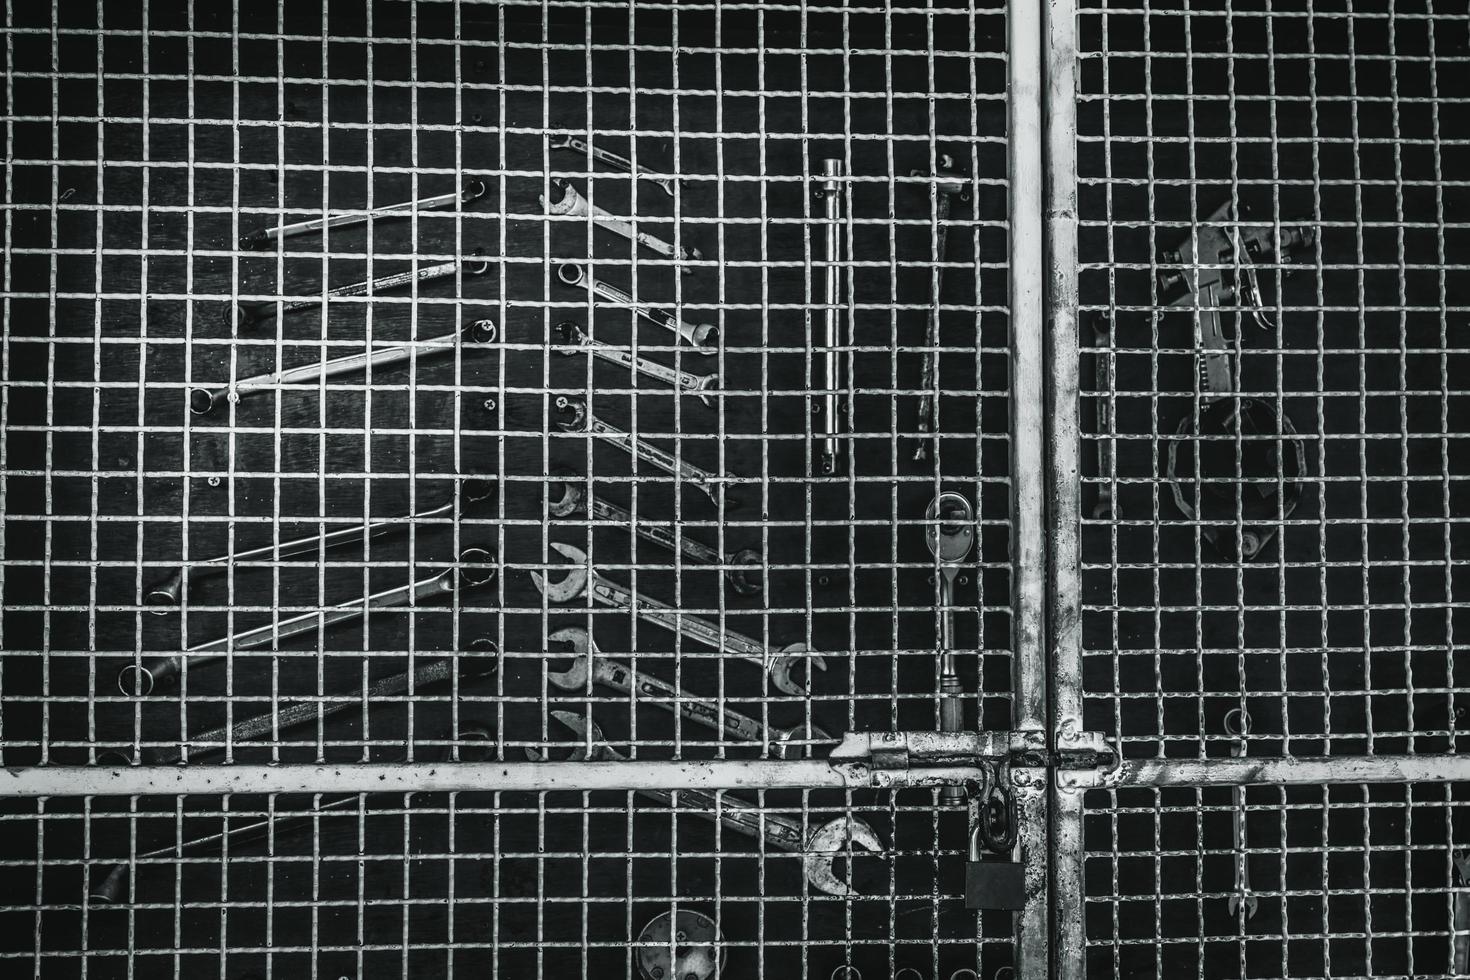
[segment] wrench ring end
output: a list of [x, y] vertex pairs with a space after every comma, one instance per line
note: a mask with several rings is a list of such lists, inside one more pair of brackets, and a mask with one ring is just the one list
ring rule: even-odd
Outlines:
[[558, 279], [565, 284], [573, 286], [583, 284], [585, 277], [585, 273], [582, 267], [576, 263], [567, 262], [558, 266], [557, 273]]
[[488, 583], [495, 578], [496, 572], [494, 557], [488, 550], [477, 547], [465, 548], [459, 557], [459, 576], [464, 583], [471, 586], [480, 586]]
[[218, 400], [217, 393], [202, 387], [194, 387], [189, 390], [189, 409], [192, 414], [202, 416], [211, 412]]
[[123, 667], [118, 673], [118, 686], [124, 695], [135, 697], [145, 697], [152, 693], [155, 686], [155, 678], [153, 673], [149, 668], [135, 664], [130, 664]]
[[152, 615], [165, 615], [172, 611], [179, 604], [180, 592], [182, 581], [176, 576], [164, 585], [156, 587], [148, 592], [145, 597], [145, 604]]
[[726, 570], [726, 579], [737, 594], [745, 596], [760, 595], [764, 590], [763, 574], [760, 555], [752, 549], [744, 548], [731, 555], [729, 559], [729, 565], [747, 567], [732, 567]]
[[472, 476], [464, 479], [461, 485], [461, 493], [465, 501], [475, 503], [481, 502], [493, 496], [496, 489], [496, 481], [478, 476]]
[[472, 176], [466, 176], [463, 181], [461, 195], [461, 203], [470, 203], [485, 195], [488, 189], [486, 183], [478, 177]]
[[712, 354], [719, 343], [720, 337], [719, 329], [712, 324], [698, 324], [693, 327], [690, 338], [693, 344], [701, 353]]

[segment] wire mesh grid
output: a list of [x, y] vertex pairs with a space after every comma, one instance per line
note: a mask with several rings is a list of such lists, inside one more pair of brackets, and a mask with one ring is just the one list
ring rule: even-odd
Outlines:
[[[734, 709], [820, 753], [827, 733], [936, 727], [934, 562], [924, 545], [924, 508], [943, 486], [972, 500], [980, 527], [977, 552], [957, 582], [958, 634], [972, 727], [1010, 728], [1004, 11], [754, 5], [426, 4], [371, 5], [367, 10], [6, 5], [7, 173], [4, 386], [4, 760], [6, 765], [515, 760], [583, 741], [549, 712], [597, 721], [608, 748], [637, 759], [755, 758], [777, 751], [698, 726], [670, 704]], [[638, 931], [657, 913], [691, 909], [713, 917], [730, 975], [826, 975], [840, 966], [935, 973], [1007, 962], [1011, 935], [962, 909], [963, 811], [938, 812], [926, 793], [771, 791], [680, 801], [677, 809], [724, 810], [742, 801], [811, 829], [842, 814], [868, 821], [887, 848], [851, 865], [857, 898], [824, 896], [802, 878], [800, 860], [724, 827], [621, 792], [50, 799], [5, 805], [5, 960], [41, 975], [361, 976], [494, 970], [632, 972]], [[528, 573], [568, 570], [553, 542], [583, 548], [605, 578], [777, 650], [798, 643], [826, 655], [825, 672], [798, 658], [799, 697], [762, 683], [760, 669], [621, 610], [548, 600]], [[820, 283], [832, 264], [841, 272], [842, 473], [817, 477]], [[570, 651], [549, 634], [581, 626], [610, 660], [677, 686], [680, 694], [557, 685]], [[565, 262], [719, 335], [708, 357], [563, 278]], [[717, 374], [709, 405], [567, 345], [561, 324], [686, 374]], [[932, 279], [943, 269], [937, 432], [925, 461], [912, 459]], [[568, 187], [684, 253], [674, 261], [545, 207]], [[674, 458], [677, 476], [633, 460], [605, 437], [562, 429], [564, 398]], [[841, 261], [829, 264], [816, 178], [824, 158], [842, 161]], [[562, 143], [569, 136], [681, 180], [671, 195]], [[288, 235], [267, 228], [418, 201], [368, 222]], [[632, 523], [713, 548], [714, 568], [635, 536]], [[945, 220], [933, 176], [945, 153], [965, 176], [953, 216]], [[631, 522], [585, 511], [594, 495], [629, 510]], [[714, 473], [721, 512], [686, 466]], [[584, 511], [561, 517], [552, 506], [581, 492]], [[761, 586], [755, 597], [728, 586], [726, 572]], [[338, 287], [399, 276], [353, 297]], [[320, 369], [337, 357], [358, 359], [328, 379]], [[331, 533], [331, 545], [275, 546]]]
[[[1464, 552], [1463, 396], [1457, 377], [1466, 364], [1462, 259], [1467, 193], [1459, 175], [1466, 148], [1467, 17], [1445, 4], [1079, 4], [1078, 198], [1083, 391], [1083, 685], [1088, 727], [1106, 732], [1129, 758], [1283, 757], [1449, 753], [1462, 748], [1464, 681], [1455, 674]], [[1355, 786], [1345, 770], [1342, 786], [1120, 790], [1090, 795], [1085, 826], [1088, 962], [1100, 972], [1258, 976], [1441, 975], [1463, 970], [1464, 884], [1451, 855], [1465, 840], [1461, 786]], [[1258, 907], [1249, 918], [1233, 908], [1241, 852]]]

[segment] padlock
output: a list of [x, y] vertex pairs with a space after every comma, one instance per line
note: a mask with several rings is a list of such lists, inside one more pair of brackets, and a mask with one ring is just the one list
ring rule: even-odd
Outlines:
[[[1017, 911], [1024, 908], [1026, 892], [1023, 863], [1013, 860], [1018, 827], [1012, 803], [998, 779], [991, 780], [984, 796], [971, 810], [972, 823], [965, 879], [965, 904], [968, 909]], [[981, 858], [982, 838], [986, 849], [998, 856], [990, 859]]]

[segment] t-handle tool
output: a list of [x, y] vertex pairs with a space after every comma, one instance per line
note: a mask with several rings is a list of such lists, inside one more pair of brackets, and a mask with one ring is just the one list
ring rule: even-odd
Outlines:
[[[231, 566], [245, 562], [288, 559], [391, 534], [417, 521], [426, 521], [453, 516], [457, 504], [452, 500], [434, 509], [303, 537], [277, 544], [272, 543], [243, 551], [185, 564], [174, 571], [167, 579], [151, 588], [145, 598], [151, 613], [162, 615], [179, 603], [188, 586], [205, 577], [224, 574]], [[490, 497], [495, 492], [495, 482], [479, 478], [467, 478], [460, 486], [460, 502], [478, 503]]]
[[818, 475], [829, 476], [836, 474], [840, 468], [841, 446], [838, 437], [842, 429], [841, 419], [843, 409], [838, 389], [842, 383], [840, 354], [843, 292], [842, 257], [843, 216], [845, 197], [843, 182], [844, 165], [841, 159], [823, 159], [818, 195], [824, 202], [824, 232], [825, 246], [822, 280], [823, 335], [818, 362], [821, 367], [821, 380], [814, 387], [822, 392], [821, 403], [822, 429], [817, 462]]
[[698, 697], [660, 679], [614, 662], [601, 653], [586, 628], [566, 627], [548, 635], [548, 644], [569, 644], [573, 663], [564, 671], [547, 670], [547, 682], [565, 691], [591, 694], [592, 685], [600, 685], [630, 696], [643, 695], [650, 699], [641, 703], [651, 704], [734, 739], [764, 745], [776, 758], [793, 758], [810, 751], [813, 743], [837, 741], [809, 720], [787, 728], [772, 726], [729, 708], [720, 709], [711, 701]]
[[[702, 564], [725, 567], [725, 580], [737, 594], [746, 596], [760, 594], [763, 590], [760, 554], [750, 548], [743, 548], [726, 557], [684, 532], [676, 533], [672, 524], [637, 520], [631, 511], [604, 500], [587, 490], [572, 476], [559, 474], [560, 478], [547, 483], [547, 509], [552, 517], [566, 517], [583, 509], [593, 520], [605, 520], [624, 527], [631, 527], [640, 538], [682, 554], [691, 560]], [[551, 489], [555, 486], [563, 487], [560, 499], [552, 499]]]
[[927, 459], [930, 441], [938, 423], [939, 382], [938, 378], [942, 289], [948, 226], [951, 209], [951, 198], [957, 196], [964, 200], [969, 199], [968, 175], [955, 169], [955, 160], [950, 154], [940, 154], [933, 175], [917, 169], [910, 172], [911, 177], [932, 178], [931, 188], [935, 201], [935, 234], [930, 281], [931, 302], [928, 320], [928, 332], [921, 373], [917, 426], [919, 437], [913, 457], [916, 462]]
[[415, 212], [447, 208], [457, 203], [468, 204], [483, 196], [487, 190], [485, 182], [477, 177], [465, 176], [458, 191], [380, 207], [369, 210], [346, 211], [324, 217], [263, 229], [242, 237], [240, 244], [243, 249], [254, 249], [295, 235], [365, 224], [372, 220], [409, 215]]
[[[327, 300], [339, 298], [372, 295], [414, 283], [452, 276], [462, 269], [469, 275], [477, 276], [489, 271], [490, 262], [480, 255], [472, 254], [464, 257], [374, 279], [327, 290], [324, 295]], [[305, 296], [238, 304], [236, 314], [237, 324], [244, 326], [301, 310], [314, 309], [321, 307], [323, 295], [309, 297]]]
[[648, 181], [659, 187], [671, 198], [676, 196], [675, 185], [682, 185], [682, 179], [664, 176], [635, 165], [631, 159], [601, 148], [577, 137], [566, 135], [551, 136], [548, 146], [551, 150], [562, 149], [571, 150], [608, 164], [637, 178]]
[[496, 571], [493, 556], [483, 548], [468, 548], [460, 554], [458, 564], [434, 576], [337, 605], [293, 617], [208, 642], [144, 664], [128, 664], [121, 669], [116, 682], [125, 695], [146, 696], [159, 684], [176, 680], [186, 659], [196, 668], [222, 660], [232, 651], [256, 649], [270, 646], [290, 638], [362, 618], [371, 610], [416, 605], [429, 599], [455, 592], [461, 582], [472, 587], [486, 584], [494, 578]]
[[[825, 893], [845, 897], [858, 895], [851, 885], [834, 874], [834, 858], [843, 854], [850, 856], [858, 847], [879, 854], [885, 847], [871, 826], [861, 818], [850, 816], [839, 817], [807, 833], [802, 822], [744, 802], [729, 794], [717, 794], [700, 790], [682, 789], [675, 793], [657, 790], [639, 790], [648, 798], [682, 809], [686, 806], [699, 807], [690, 811], [755, 839], [764, 839], [769, 846], [802, 855], [805, 876], [812, 886]], [[625, 756], [605, 744], [601, 730], [594, 721], [569, 712], [551, 711], [550, 715], [584, 740], [572, 753], [570, 761], [627, 761]], [[533, 745], [524, 749], [529, 760], [537, 762], [547, 761], [547, 755]]]
[[537, 589], [551, 602], [564, 604], [585, 596], [596, 603], [633, 612], [638, 617], [734, 657], [756, 663], [764, 668], [776, 689], [793, 696], [805, 697], [808, 691], [794, 679], [793, 672], [806, 662], [808, 670], [826, 670], [825, 658], [800, 642], [778, 649], [645, 596], [606, 578], [593, 567], [586, 552], [562, 542], [550, 542], [550, 548], [573, 563], [563, 578], [554, 582], [541, 572], [530, 572]]
[[[1249, 875], [1249, 845], [1247, 835], [1246, 791], [1244, 786], [1235, 786], [1234, 791], [1233, 821], [1235, 864], [1235, 876], [1234, 889], [1228, 904], [1231, 915], [1238, 916], [1243, 904], [1246, 919], [1252, 918], [1258, 910], [1258, 900], [1251, 889]], [[1236, 758], [1245, 758], [1247, 751], [1247, 740], [1251, 730], [1251, 717], [1243, 708], [1235, 708], [1226, 714], [1224, 721], [1225, 732], [1232, 737], [1231, 755]]]
[[619, 217], [586, 200], [568, 180], [559, 177], [551, 179], [552, 196], [541, 195], [540, 199], [551, 216], [589, 218], [593, 223], [667, 258], [678, 260], [680, 272], [687, 274], [693, 271], [693, 266], [684, 264], [702, 259], [702, 253], [696, 248], [677, 246], [646, 232], [639, 231], [636, 222]]
[[[928, 548], [936, 560], [941, 602], [939, 651], [940, 731], [956, 733], [963, 731], [963, 704], [960, 698], [963, 691], [956, 669], [954, 619], [954, 584], [959, 565], [969, 556], [975, 545], [974, 510], [966, 497], [951, 491], [944, 491], [931, 502], [925, 513], [925, 537]], [[963, 787], [947, 785], [941, 788], [940, 799], [945, 805], [961, 805], [966, 801]]]

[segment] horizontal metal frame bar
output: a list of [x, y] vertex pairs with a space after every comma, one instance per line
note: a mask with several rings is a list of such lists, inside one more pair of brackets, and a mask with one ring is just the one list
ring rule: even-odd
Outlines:
[[1287, 758], [1151, 759], [1125, 760], [1116, 771], [1095, 782], [1086, 782], [1092, 771], [1065, 771], [1058, 774], [1058, 782], [1063, 788], [1096, 787], [1235, 786], [1272, 784], [1289, 785], [1389, 783], [1414, 783], [1470, 782], [1470, 756], [1445, 754], [1426, 755], [1318, 756]]

